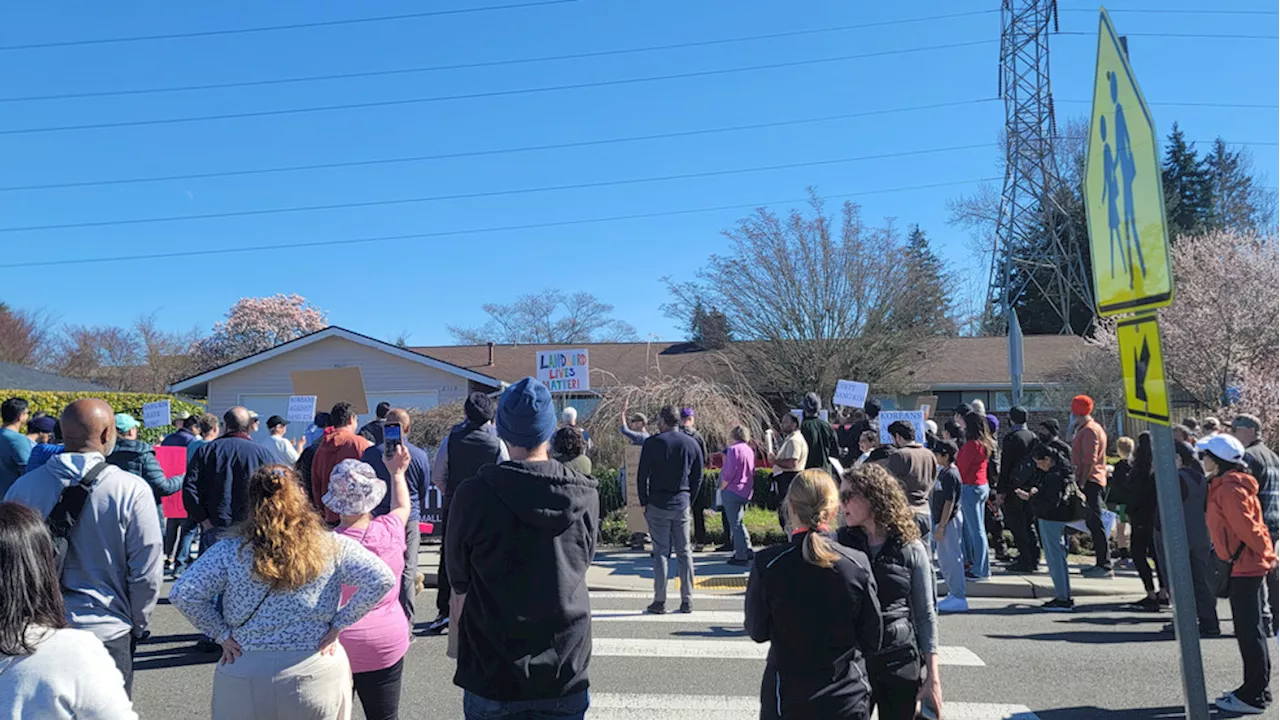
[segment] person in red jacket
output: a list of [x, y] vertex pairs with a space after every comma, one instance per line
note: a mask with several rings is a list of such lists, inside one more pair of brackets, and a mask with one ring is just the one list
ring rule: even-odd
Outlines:
[[335, 526], [341, 518], [324, 506], [321, 500], [328, 489], [331, 473], [338, 464], [347, 459], [359, 460], [366, 449], [373, 445], [368, 439], [356, 433], [358, 417], [352, 404], [345, 402], [340, 402], [334, 405], [330, 413], [331, 427], [327, 429], [320, 445], [316, 450], [312, 459], [311, 472], [312, 498], [318, 509], [322, 511], [327, 522]]
[[968, 566], [966, 578], [976, 580], [986, 580], [990, 575], [990, 565], [988, 555], [988, 542], [984, 528], [985, 506], [989, 494], [988, 475], [988, 462], [996, 446], [985, 417], [971, 411], [963, 417], [965, 441], [957, 454], [955, 464], [960, 473], [962, 482], [960, 505], [962, 524], [963, 545]]
[[1223, 711], [1242, 714], [1263, 714], [1273, 699], [1269, 688], [1271, 661], [1267, 628], [1263, 626], [1263, 583], [1266, 576], [1278, 563], [1257, 495], [1259, 486], [1257, 480], [1246, 472], [1244, 447], [1230, 435], [1214, 435], [1199, 443], [1201, 459], [1210, 482], [1206, 507], [1206, 522], [1215, 554], [1221, 561], [1233, 561], [1229, 590], [1233, 627], [1242, 661], [1244, 681], [1236, 690], [1225, 693], [1214, 702]]

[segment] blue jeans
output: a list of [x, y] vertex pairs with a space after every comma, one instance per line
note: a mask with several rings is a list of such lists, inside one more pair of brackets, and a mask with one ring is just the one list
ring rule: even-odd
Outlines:
[[752, 554], [751, 545], [745, 522], [745, 510], [750, 500], [728, 490], [721, 492], [725, 516], [728, 520], [729, 525], [726, 529], [726, 542], [731, 541], [734, 549], [734, 559], [749, 560]]
[[1054, 586], [1055, 597], [1064, 600], [1070, 600], [1069, 571], [1067, 561], [1067, 545], [1065, 533], [1066, 522], [1040, 519], [1039, 523], [1040, 539], [1043, 549], [1047, 566]]
[[[191, 563], [191, 549], [194, 541], [202, 532], [199, 524], [183, 519], [180, 529], [174, 558], [175, 574], [182, 574]], [[201, 538], [201, 553], [205, 550], [206, 541]]]
[[955, 513], [950, 521], [946, 524], [943, 539], [937, 545], [937, 553], [938, 563], [948, 587], [948, 594], [955, 597], [966, 598], [966, 589], [964, 573], [964, 556], [963, 547], [964, 523], [960, 513]]
[[463, 704], [466, 720], [554, 720], [565, 719], [582, 720], [590, 704], [588, 691], [557, 698], [529, 700], [503, 701], [491, 700], [464, 690]]
[[963, 528], [963, 534], [965, 558], [970, 565], [970, 573], [980, 578], [989, 577], [990, 571], [988, 553], [988, 542], [985, 532], [984, 518], [985, 504], [989, 494], [989, 485], [962, 485], [960, 500]]

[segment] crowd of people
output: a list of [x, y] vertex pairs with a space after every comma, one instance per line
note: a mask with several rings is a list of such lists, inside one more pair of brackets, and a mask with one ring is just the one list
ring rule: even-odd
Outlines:
[[[357, 699], [367, 718], [398, 718], [407, 651], [413, 636], [420, 529], [429, 482], [442, 492], [443, 548], [432, 633], [447, 631], [467, 718], [583, 717], [590, 703], [591, 610], [586, 581], [600, 531], [598, 482], [590, 476], [590, 437], [537, 380], [526, 377], [495, 398], [474, 392], [433, 457], [407, 440], [412, 416], [384, 403], [364, 427], [348, 402], [319, 413], [299, 443], [288, 440], [280, 417], [269, 417], [265, 441], [252, 440], [259, 417], [242, 406], [218, 416], [181, 416], [161, 445], [186, 448], [187, 472], [168, 478], [133, 418], [94, 398], [74, 401], [56, 417], [30, 414], [27, 401], [14, 397], [0, 405], [0, 565], [0, 685], [20, 716], [132, 718], [133, 654], [149, 630], [165, 572], [176, 578], [168, 599], [205, 637], [196, 649], [218, 657], [209, 707], [214, 718], [293, 717], [348, 718]], [[1175, 452], [1184, 517], [1159, 516], [1151, 437], [1117, 439], [1118, 462], [1107, 463], [1108, 439], [1087, 396], [1072, 400], [1069, 443], [1052, 417], [1030, 429], [1025, 408], [1010, 408], [1006, 433], [978, 400], [958, 407], [942, 425], [894, 421], [881, 433], [874, 402], [844, 424], [825, 421], [817, 394], [808, 394], [798, 414], [786, 413], [762, 446], [744, 425], [731, 428], [715, 493], [701, 491], [709, 454], [692, 408], [661, 407], [651, 434], [646, 417], [623, 412], [623, 435], [641, 447], [633, 484], [653, 546], [654, 594], [646, 613], [665, 614], [670, 556], [679, 565], [681, 614], [693, 612], [694, 553], [708, 542], [704, 511], [720, 511], [731, 563], [749, 568], [744, 624], [751, 639], [771, 644], [761, 683], [761, 717], [911, 718], [943, 715], [937, 614], [967, 611], [966, 585], [990, 578], [993, 552], [1009, 572], [1035, 572], [1044, 558], [1056, 590], [1045, 611], [1072, 612], [1068, 526], [1083, 521], [1095, 558], [1083, 577], [1114, 578], [1113, 541], [1120, 563], [1132, 562], [1148, 591], [1131, 609], [1158, 612], [1169, 600], [1163, 585], [1162, 524], [1185, 523], [1201, 635], [1221, 635], [1216, 598], [1227, 597], [1243, 667], [1243, 684], [1215, 700], [1227, 712], [1261, 713], [1270, 705], [1270, 640], [1277, 632], [1276, 552], [1280, 463], [1260, 436], [1261, 423], [1252, 416], [1182, 425]], [[758, 464], [772, 468], [771, 489], [788, 542], [755, 550], [744, 522]], [[160, 500], [180, 491], [187, 518], [166, 520]], [[937, 598], [935, 562], [949, 592]]]

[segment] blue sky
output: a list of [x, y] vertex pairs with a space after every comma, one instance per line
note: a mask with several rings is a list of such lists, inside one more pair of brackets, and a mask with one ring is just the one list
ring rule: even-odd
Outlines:
[[[761, 40], [587, 58], [256, 87], [0, 103], [0, 188], [497, 150], [848, 115], [861, 117], [654, 140], [345, 168], [130, 184], [0, 192], [0, 266], [42, 260], [60, 264], [7, 271], [0, 299], [18, 307], [42, 308], [71, 324], [123, 324], [152, 311], [169, 329], [209, 328], [238, 297], [296, 291], [329, 311], [331, 322], [386, 339], [405, 331], [415, 345], [450, 342], [445, 326], [481, 324], [481, 304], [548, 287], [594, 292], [644, 336], [678, 338], [682, 331], [660, 313], [663, 275], [688, 278], [725, 243], [719, 234], [749, 208], [455, 235], [443, 233], [763, 203], [803, 197], [807, 185], [828, 196], [854, 194], [868, 222], [919, 223], [952, 267], [987, 277], [968, 249], [966, 231], [948, 225], [946, 202], [999, 173], [996, 144], [1004, 109], [995, 99], [1000, 22], [997, 3], [923, 1], [917, 3], [579, 0], [537, 7], [293, 30], [137, 42], [0, 50], [0, 97], [11, 98], [210, 84], [484, 62], [675, 44], [973, 12], [960, 17]], [[1277, 165], [1277, 19], [1272, 15], [1123, 12], [1126, 8], [1275, 10], [1274, 3], [1116, 2], [1111, 9], [1163, 136], [1176, 119], [1192, 139], [1266, 143], [1249, 148], [1272, 187]], [[8, 3], [0, 12], [0, 46], [264, 26], [480, 6], [480, 2], [356, 4], [287, 0], [273, 3]], [[1052, 81], [1060, 122], [1086, 114], [1092, 87], [1097, 6], [1063, 1], [1062, 35], [1052, 39]], [[579, 189], [189, 221], [2, 232], [14, 228], [505, 191], [583, 184]], [[474, 94], [490, 97], [222, 120], [49, 132], [10, 131]], [[492, 96], [497, 92], [775, 64], [850, 55], [871, 57], [610, 86]], [[107, 263], [76, 260], [310, 243], [325, 246]], [[621, 181], [872, 156], [892, 157], [665, 181], [616, 184]], [[1198, 39], [1167, 36], [1176, 33], [1269, 35], [1269, 39]], [[434, 236], [379, 243], [342, 244], [343, 239], [422, 234]], [[866, 113], [941, 104], [948, 107], [877, 114]], [[1266, 105], [1262, 108], [1216, 108], [1217, 103]]]

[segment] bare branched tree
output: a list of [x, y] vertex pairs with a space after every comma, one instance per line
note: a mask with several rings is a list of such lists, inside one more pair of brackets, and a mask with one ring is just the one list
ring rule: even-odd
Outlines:
[[113, 326], [70, 326], [65, 328], [56, 343], [57, 347], [55, 368], [58, 373], [65, 376], [103, 384], [114, 390], [128, 390], [131, 376], [137, 366], [143, 362], [142, 345], [136, 336], [127, 329]]
[[159, 328], [154, 314], [140, 317], [132, 328], [141, 345], [144, 372], [134, 379], [134, 386], [129, 390], [143, 392], [163, 392], [169, 384], [194, 374], [198, 371], [195, 349], [200, 336], [198, 330], [180, 331], [167, 331]]
[[610, 316], [615, 308], [586, 292], [567, 294], [559, 290], [549, 289], [521, 296], [509, 304], [488, 303], [481, 306], [491, 319], [482, 326], [471, 328], [451, 326], [447, 329], [460, 344], [482, 344], [488, 342], [512, 344], [560, 344], [635, 341], [636, 335], [633, 326]]
[[870, 229], [863, 224], [856, 204], [844, 203], [838, 221], [825, 213], [820, 199], [811, 192], [809, 212], [793, 211], [784, 218], [762, 208], [725, 233], [731, 246], [727, 255], [712, 255], [694, 282], [676, 283], [668, 280], [669, 307], [690, 306], [700, 300], [723, 311], [738, 340], [762, 342], [734, 345], [735, 353], [742, 355], [743, 369], [759, 379], [756, 387], [793, 396], [812, 389], [829, 398], [839, 378], [875, 383], [884, 381], [910, 365], [936, 338], [936, 324], [919, 320], [929, 316], [918, 291], [903, 242], [891, 227]]
[[44, 311], [25, 309], [14, 309], [0, 301], [0, 361], [21, 365], [34, 366], [45, 360], [49, 344], [49, 329], [53, 323]]

